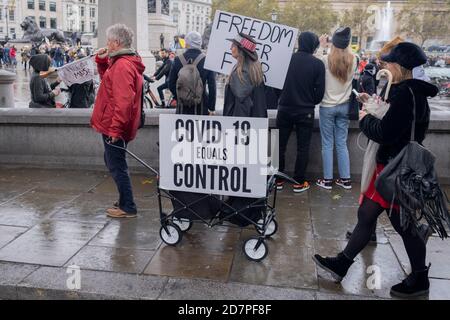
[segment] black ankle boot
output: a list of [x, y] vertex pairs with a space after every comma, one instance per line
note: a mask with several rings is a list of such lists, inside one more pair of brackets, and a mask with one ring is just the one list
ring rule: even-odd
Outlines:
[[338, 282], [341, 282], [346, 275], [350, 267], [354, 261], [349, 259], [341, 252], [337, 257], [328, 257], [324, 258], [319, 255], [315, 255], [313, 258], [314, 262], [320, 267], [331, 274], [334, 279]]
[[420, 271], [412, 272], [407, 278], [400, 283], [396, 285], [391, 288], [391, 295], [402, 298], [408, 298], [421, 296], [429, 294], [429, 290], [430, 284], [428, 276], [429, 271], [431, 264], [424, 270]]

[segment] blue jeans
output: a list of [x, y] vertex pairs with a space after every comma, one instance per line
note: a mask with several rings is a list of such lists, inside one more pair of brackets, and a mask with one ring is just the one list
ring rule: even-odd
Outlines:
[[[107, 136], [103, 135], [103, 141], [105, 150], [104, 155], [104, 159], [106, 166], [109, 170], [114, 181], [115, 181], [119, 194], [119, 208], [125, 212], [129, 214], [137, 214], [137, 208], [133, 198], [132, 188], [126, 160], [126, 151], [118, 149], [111, 146], [106, 143]], [[120, 141], [115, 144], [122, 146], [124, 142]]]
[[349, 105], [350, 104], [346, 103], [332, 107], [320, 107], [320, 126], [322, 142], [322, 153], [323, 163], [324, 179], [330, 180], [333, 179], [333, 159], [334, 143], [336, 146], [337, 156], [340, 178], [343, 179], [350, 179], [350, 162], [347, 144], [349, 121], [348, 113]]

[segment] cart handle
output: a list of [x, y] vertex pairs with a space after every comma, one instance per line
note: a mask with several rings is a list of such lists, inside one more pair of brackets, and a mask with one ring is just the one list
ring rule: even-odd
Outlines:
[[151, 171], [155, 176], [159, 177], [159, 175], [158, 171], [150, 166], [133, 153], [126, 148], [126, 144], [124, 140], [121, 137], [119, 141], [121, 142], [123, 146], [113, 144], [112, 141], [113, 140], [109, 137], [105, 139], [106, 144], [114, 148], [118, 149], [123, 150], [133, 158], [140, 163], [145, 167]]

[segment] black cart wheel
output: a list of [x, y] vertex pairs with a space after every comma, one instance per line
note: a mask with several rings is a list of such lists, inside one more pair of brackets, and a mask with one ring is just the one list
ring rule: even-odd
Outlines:
[[182, 233], [180, 229], [177, 225], [173, 223], [170, 223], [165, 226], [166, 227], [162, 226], [160, 230], [160, 234], [161, 240], [165, 243], [170, 246], [175, 246], [182, 241]]
[[[268, 225], [265, 231], [260, 229], [261, 228], [257, 228], [258, 233], [265, 236], [266, 237], [270, 237], [274, 235], [275, 235], [278, 230], [278, 224], [276, 220], [274, 219], [272, 219], [272, 220]], [[262, 226], [264, 225], [264, 221], [265, 220], [261, 219], [258, 221], [258, 225]]]
[[266, 244], [262, 239], [258, 238], [251, 238], [246, 241], [245, 242], [243, 248], [244, 252], [248, 259], [252, 261], [259, 262], [266, 258], [268, 254], [268, 248]]
[[173, 218], [173, 223], [179, 227], [182, 232], [186, 232], [190, 230], [191, 229], [193, 224], [191, 220], [187, 219], [177, 218]]

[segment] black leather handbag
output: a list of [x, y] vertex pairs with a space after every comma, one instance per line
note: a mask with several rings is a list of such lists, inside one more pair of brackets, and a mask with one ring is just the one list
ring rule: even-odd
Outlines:
[[[353, 79], [352, 82], [352, 91], [349, 100], [349, 107], [348, 114], [349, 120], [358, 121], [359, 119], [359, 111], [361, 110], [362, 104], [357, 100], [357, 96], [354, 94], [353, 89], [358, 90], [358, 79]], [[357, 61], [355, 73], [358, 71], [360, 60], [358, 56], [356, 56]], [[360, 74], [359, 77], [361, 76]]]
[[444, 195], [440, 187], [435, 169], [435, 156], [427, 149], [415, 141], [416, 104], [413, 91], [409, 88], [413, 96], [413, 115], [414, 115], [410, 142], [383, 170], [376, 180], [375, 185], [376, 189], [383, 198], [391, 202], [392, 206], [396, 204], [400, 206], [400, 220], [402, 228], [405, 230], [409, 228], [412, 223], [417, 229], [420, 220], [425, 219], [434, 232], [437, 232], [442, 239], [449, 238], [444, 225], [450, 226], [450, 218], [444, 198]]

